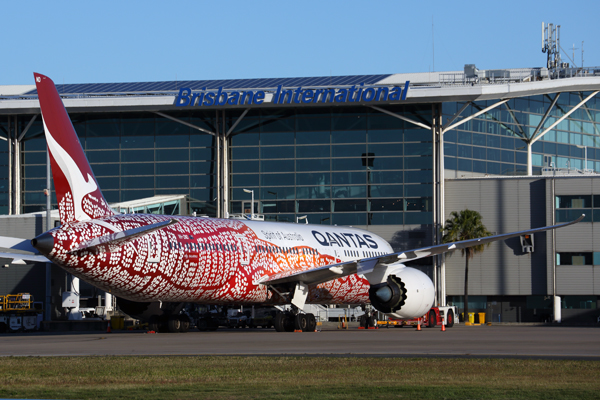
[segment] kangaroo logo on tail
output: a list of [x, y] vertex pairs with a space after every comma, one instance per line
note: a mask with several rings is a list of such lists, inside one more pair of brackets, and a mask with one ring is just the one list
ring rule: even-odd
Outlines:
[[114, 214], [102, 194], [73, 127], [69, 117], [52, 80], [40, 74], [34, 74], [42, 113], [46, 139], [50, 156], [54, 182], [58, 202], [61, 223], [81, 221], [109, 216]]

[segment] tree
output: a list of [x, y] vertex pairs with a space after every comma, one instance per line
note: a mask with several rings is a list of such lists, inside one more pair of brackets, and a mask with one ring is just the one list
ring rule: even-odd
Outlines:
[[[443, 231], [442, 242], [446, 243], [473, 239], [481, 237], [490, 236], [492, 235], [483, 224], [481, 215], [476, 211], [466, 209], [459, 212], [453, 211], [442, 230]], [[484, 244], [474, 246], [461, 249], [462, 256], [465, 256], [465, 271], [464, 294], [464, 319], [468, 322], [468, 277], [469, 259], [473, 258], [474, 254], [484, 251]]]

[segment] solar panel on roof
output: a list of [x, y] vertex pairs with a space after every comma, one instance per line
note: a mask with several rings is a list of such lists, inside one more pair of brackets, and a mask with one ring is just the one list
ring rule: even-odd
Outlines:
[[[389, 73], [379, 75], [361, 75], [326, 77], [264, 78], [219, 80], [175, 81], [144, 82], [105, 83], [71, 84], [57, 85], [58, 92], [62, 94], [97, 94], [110, 93], [175, 91], [179, 88], [187, 87], [193, 90], [198, 90], [204, 87], [208, 89], [217, 89], [221, 86], [225, 89], [271, 88], [280, 85], [285, 87], [304, 86], [350, 85], [367, 84], [373, 84], [389, 76]], [[25, 94], [32, 95], [37, 94], [37, 90], [33, 90]]]

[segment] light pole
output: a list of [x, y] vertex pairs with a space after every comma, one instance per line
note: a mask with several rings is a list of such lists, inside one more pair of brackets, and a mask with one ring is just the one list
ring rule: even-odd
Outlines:
[[250, 219], [253, 220], [254, 214], [254, 190], [244, 189], [243, 190], [244, 192], [252, 194], [251, 195], [251, 215]]

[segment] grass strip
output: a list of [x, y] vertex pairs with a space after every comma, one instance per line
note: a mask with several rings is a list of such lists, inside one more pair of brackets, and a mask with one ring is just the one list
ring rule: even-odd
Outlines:
[[600, 388], [600, 361], [487, 359], [399, 358], [257, 357], [209, 357], [9, 357], [0, 359], [0, 397], [12, 398], [113, 399], [238, 399], [346, 399], [413, 398], [438, 399], [596, 399]]

